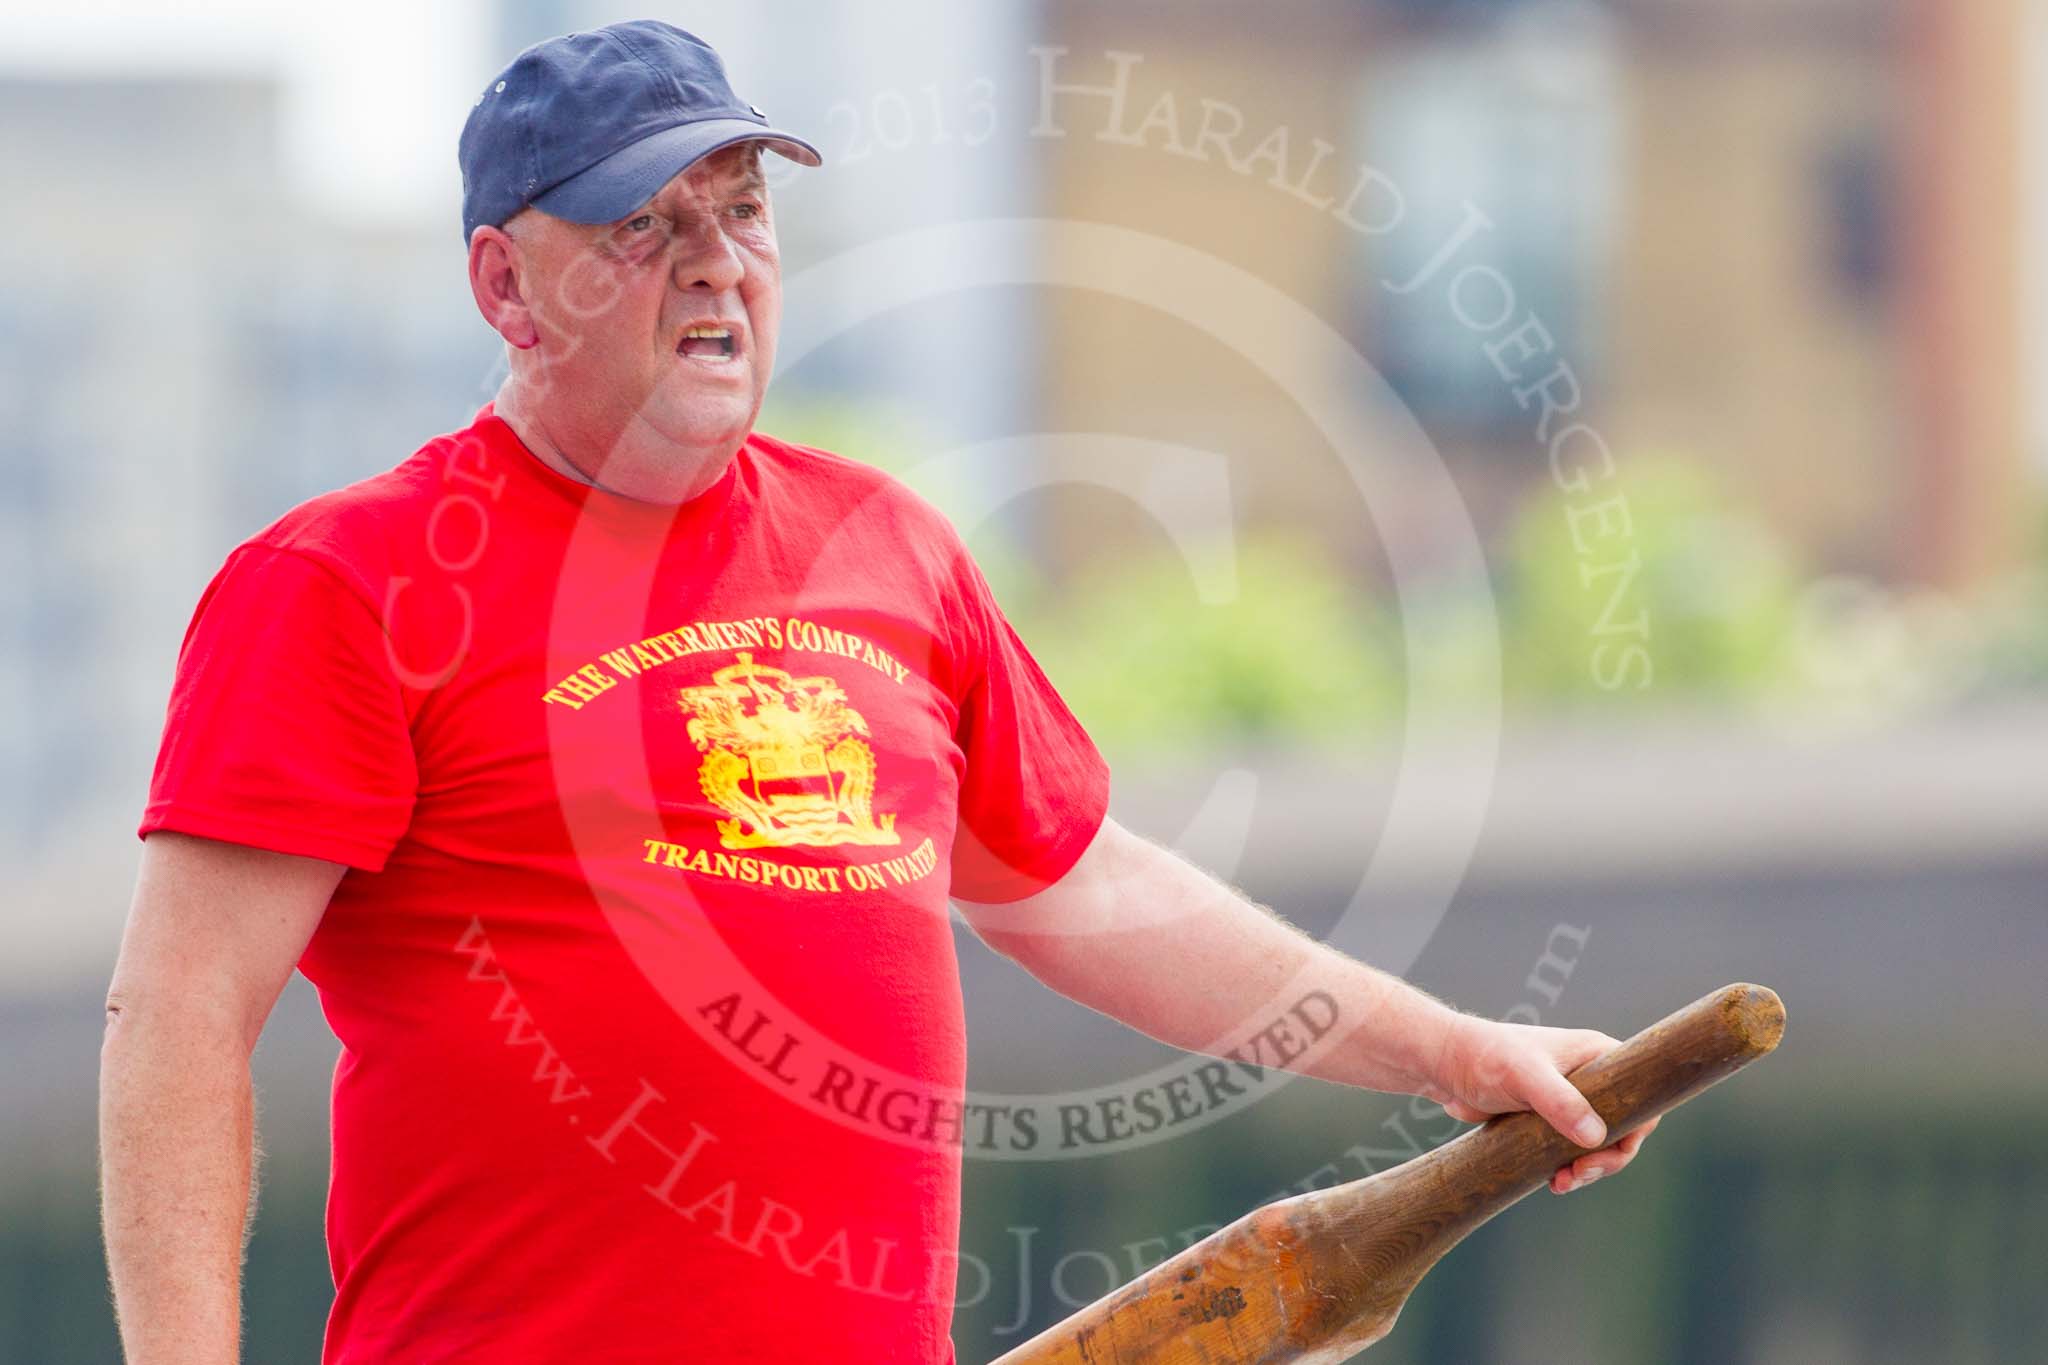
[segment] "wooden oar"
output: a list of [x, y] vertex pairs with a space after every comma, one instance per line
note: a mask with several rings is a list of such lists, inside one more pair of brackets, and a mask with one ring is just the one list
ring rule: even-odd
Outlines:
[[[994, 1365], [1309, 1365], [1342, 1361], [1385, 1336], [1423, 1273], [1473, 1229], [1538, 1188], [1582, 1150], [1531, 1112], [1499, 1116], [1429, 1153], [1368, 1178], [1263, 1206], [1007, 1354]], [[1574, 1071], [1569, 1078], [1608, 1124], [1610, 1142], [1698, 1094], [1777, 1046], [1786, 1017], [1776, 993], [1757, 985], [1735, 984], [1701, 999]]]

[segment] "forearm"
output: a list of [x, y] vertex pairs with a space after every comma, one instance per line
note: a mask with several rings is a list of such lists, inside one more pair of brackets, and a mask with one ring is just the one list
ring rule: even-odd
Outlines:
[[[993, 944], [1054, 989], [1176, 1047], [1291, 1069], [1344, 1084], [1412, 1093], [1433, 1091], [1444, 1043], [1460, 1015], [1404, 982], [1311, 939], [1188, 862], [1126, 831], [1116, 830], [1090, 850], [1085, 876], [1063, 886], [1057, 930], [1019, 916], [988, 936]], [[1289, 1013], [1314, 991], [1328, 997], [1294, 1017]], [[1313, 1025], [1318, 1046], [1307, 1047]]]
[[133, 1004], [110, 1012], [102, 1051], [100, 1113], [104, 1232], [121, 1338], [128, 1365], [232, 1365], [240, 1355], [240, 1276], [253, 1161], [253, 1105], [246, 1039], [240, 1020]]

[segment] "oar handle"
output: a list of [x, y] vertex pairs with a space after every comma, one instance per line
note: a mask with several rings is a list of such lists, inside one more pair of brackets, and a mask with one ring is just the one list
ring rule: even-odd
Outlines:
[[[1606, 1122], [1610, 1143], [1688, 1100], [1775, 1048], [1785, 1030], [1785, 1008], [1773, 990], [1740, 982], [1711, 993], [1573, 1071], [1568, 1078]], [[1510, 1189], [1519, 1190], [1509, 1201], [1546, 1182], [1554, 1170], [1584, 1151], [1532, 1112], [1502, 1115], [1431, 1154], [1424, 1162], [1479, 1205]]]
[[[1405, 1164], [1361, 1180], [1279, 1201], [1254, 1211], [1001, 1358], [995, 1365], [1314, 1365], [1335, 1365], [1384, 1336], [1422, 1274], [1471, 1230], [1537, 1188], [1582, 1149], [1528, 1111], [1499, 1117]], [[1738, 983], [1704, 997], [1569, 1074], [1618, 1139], [1773, 1050], [1783, 1033], [1786, 1014], [1776, 994], [1760, 986]]]

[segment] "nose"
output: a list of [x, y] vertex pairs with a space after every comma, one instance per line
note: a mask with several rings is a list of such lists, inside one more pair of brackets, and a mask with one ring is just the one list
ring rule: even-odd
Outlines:
[[744, 272], [744, 264], [733, 244], [715, 219], [699, 217], [677, 232], [673, 278], [678, 287], [686, 289], [707, 289], [715, 292], [737, 287]]

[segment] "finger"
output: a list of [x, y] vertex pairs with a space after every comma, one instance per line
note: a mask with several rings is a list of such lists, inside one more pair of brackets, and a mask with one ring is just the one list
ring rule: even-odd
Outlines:
[[1558, 1131], [1583, 1147], [1598, 1148], [1604, 1144], [1607, 1128], [1585, 1097], [1551, 1065], [1539, 1062], [1531, 1068], [1523, 1084], [1527, 1101], [1534, 1110]]
[[1605, 1150], [1619, 1152], [1626, 1159], [1632, 1159], [1639, 1151], [1649, 1135], [1653, 1132], [1657, 1125], [1657, 1119], [1629, 1132]]
[[1581, 1184], [1616, 1173], [1626, 1167], [1633, 1157], [1622, 1152], [1617, 1145], [1577, 1159], [1571, 1164], [1575, 1180]]
[[1470, 1123], [1483, 1123], [1493, 1115], [1461, 1102], [1452, 1101], [1444, 1104], [1444, 1108], [1447, 1114], [1461, 1122]]
[[1641, 1147], [1646, 1135], [1646, 1130], [1639, 1129], [1633, 1131], [1601, 1149], [1601, 1154], [1611, 1154], [1619, 1160], [1611, 1164], [1617, 1169], [1635, 1156]]
[[1569, 1193], [1587, 1186], [1614, 1173], [1627, 1163], [1625, 1159], [1618, 1161], [1612, 1157], [1600, 1158], [1596, 1154], [1579, 1160], [1559, 1169], [1553, 1176], [1551, 1186], [1556, 1193]]
[[1625, 1167], [1631, 1158], [1618, 1153], [1615, 1149], [1609, 1148], [1588, 1157], [1581, 1158], [1573, 1163], [1576, 1179], [1581, 1185], [1616, 1173]]
[[1554, 1193], [1565, 1194], [1585, 1187], [1613, 1172], [1600, 1165], [1573, 1163], [1560, 1168], [1551, 1178], [1550, 1186]]
[[1580, 1158], [1573, 1163], [1579, 1182], [1614, 1174], [1626, 1168], [1636, 1157], [1644, 1135], [1639, 1129], [1615, 1144], [1587, 1157]]
[[1560, 1167], [1553, 1175], [1551, 1185], [1555, 1193], [1567, 1193], [1622, 1170], [1634, 1159], [1647, 1136], [1655, 1129], [1660, 1120], [1654, 1120], [1630, 1132], [1615, 1143]]

